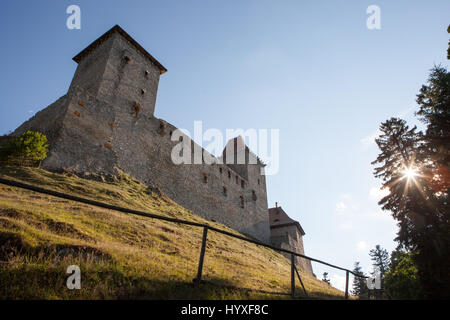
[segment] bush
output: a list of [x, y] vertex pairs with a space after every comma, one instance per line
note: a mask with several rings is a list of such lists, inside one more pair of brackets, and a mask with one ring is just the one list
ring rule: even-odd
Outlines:
[[2, 137], [0, 145], [0, 160], [8, 162], [21, 163], [29, 161], [39, 161], [46, 158], [48, 151], [47, 137], [40, 132], [26, 131], [19, 137], [8, 136]]

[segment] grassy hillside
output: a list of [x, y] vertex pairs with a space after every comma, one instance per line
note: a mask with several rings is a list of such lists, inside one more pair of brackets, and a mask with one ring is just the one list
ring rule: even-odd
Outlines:
[[[290, 282], [290, 265], [287, 259], [271, 250], [212, 232], [209, 233], [203, 272], [205, 282], [197, 285], [192, 282], [196, 274], [202, 234], [202, 229], [108, 210], [6, 186], [0, 184], [0, 299], [164, 299], [228, 299], [289, 298]], [[91, 199], [147, 212], [205, 223], [230, 231], [232, 230], [222, 225], [204, 220], [170, 200], [156, 189], [151, 189], [124, 174], [118, 180], [107, 182], [96, 176], [85, 179], [65, 174], [57, 174], [34, 168], [0, 167], [0, 176]], [[303, 280], [310, 295], [317, 298], [343, 298], [343, 293], [312, 277], [302, 273]], [[81, 290], [68, 290], [66, 286], [67, 275], [66, 270], [69, 265], [78, 265], [81, 269]], [[297, 287], [298, 295], [301, 296], [301, 288]]]

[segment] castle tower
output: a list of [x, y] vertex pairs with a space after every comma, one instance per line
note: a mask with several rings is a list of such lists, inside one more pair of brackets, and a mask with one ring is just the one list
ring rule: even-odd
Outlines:
[[43, 167], [50, 170], [68, 170], [76, 172], [90, 172], [109, 173], [132, 156], [130, 143], [136, 143], [135, 139], [128, 139], [129, 135], [143, 135], [143, 127], [150, 125], [144, 120], [153, 118], [159, 78], [167, 70], [120, 27], [116, 25], [101, 36], [73, 58], [78, 65], [67, 94], [35, 115], [16, 129], [13, 135], [18, 135], [27, 130], [39, 131], [46, 135], [50, 145], [48, 157], [41, 163]]
[[256, 182], [257, 185], [263, 185], [265, 191], [265, 180], [264, 169], [265, 165], [261, 161], [246, 145], [243, 138], [240, 136], [229, 140], [226, 145], [223, 151], [222, 155], [224, 163], [237, 172], [249, 182]]
[[160, 75], [167, 71], [163, 66], [123, 30], [120, 26], [116, 25], [92, 43], [72, 59], [79, 64], [78, 65], [69, 90], [69, 95], [80, 90], [85, 94], [92, 96], [101, 101], [131, 109], [135, 106], [146, 116], [153, 116]]
[[[268, 209], [269, 214], [270, 232], [270, 240], [272, 244], [277, 247], [293, 251], [305, 255], [303, 240], [305, 233], [299, 222], [290, 218], [282, 208], [276, 204], [276, 206]], [[311, 261], [297, 256], [295, 259], [300, 266], [302, 270], [313, 275]], [[289, 258], [290, 258], [289, 254], [282, 254]]]

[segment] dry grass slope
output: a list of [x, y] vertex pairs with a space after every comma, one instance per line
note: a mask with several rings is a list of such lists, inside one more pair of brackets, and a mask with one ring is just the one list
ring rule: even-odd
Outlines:
[[[290, 262], [281, 255], [265, 248], [212, 232], [209, 233], [204, 266], [204, 283], [195, 286], [192, 281], [196, 274], [202, 234], [201, 228], [188, 226], [112, 211], [6, 186], [0, 184], [0, 299], [281, 299], [289, 298], [290, 278]], [[118, 181], [109, 182], [92, 179], [85, 179], [65, 174], [57, 174], [34, 168], [0, 167], [0, 177], [33, 184], [54, 190], [142, 211], [205, 223], [234, 232], [225, 226], [202, 219], [172, 201], [156, 190], [147, 187], [124, 173]], [[343, 298], [343, 293], [312, 277], [302, 273], [303, 280], [310, 295], [316, 298]], [[70, 290], [66, 289], [67, 267], [74, 264], [80, 266], [82, 274], [81, 290]], [[298, 296], [302, 296], [302, 289], [297, 287]]]

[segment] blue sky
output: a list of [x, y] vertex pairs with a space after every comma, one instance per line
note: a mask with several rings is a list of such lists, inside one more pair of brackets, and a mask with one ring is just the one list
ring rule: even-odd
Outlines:
[[[351, 269], [355, 261], [360, 261], [365, 271], [370, 269], [368, 250], [379, 243], [390, 251], [397, 245], [394, 241], [396, 226], [389, 214], [380, 210], [377, 204], [378, 181], [373, 178], [370, 162], [375, 159], [378, 150], [372, 141], [380, 122], [392, 116], [401, 116], [414, 122], [415, 97], [433, 65], [441, 63], [446, 66], [447, 28], [450, 21], [450, 1], [270, 1], [262, 0], [248, 1], [97, 1], [14, 1], [2, 2], [0, 14], [0, 29], [2, 33], [1, 70], [0, 133], [5, 134], [14, 129], [25, 120], [66, 93], [76, 67], [71, 58], [115, 24], [119, 24], [169, 70], [161, 78], [155, 114], [181, 128], [193, 130], [194, 120], [202, 120], [204, 128], [280, 129], [280, 169], [277, 175], [267, 177], [269, 207], [277, 201], [291, 217], [300, 221], [306, 233], [304, 238], [306, 254]], [[81, 7], [81, 30], [66, 29], [66, 8], [73, 3]], [[373, 3], [381, 8], [381, 30], [369, 30], [366, 26], [366, 8]], [[342, 287], [344, 273], [313, 265], [318, 276], [328, 270], [334, 285]]]

